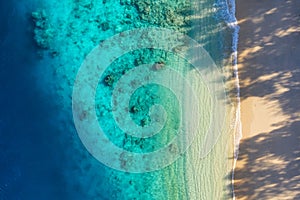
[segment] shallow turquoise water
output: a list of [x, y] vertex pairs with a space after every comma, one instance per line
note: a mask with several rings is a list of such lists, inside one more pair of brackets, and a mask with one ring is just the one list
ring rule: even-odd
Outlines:
[[[53, 0], [39, 2], [33, 16], [33, 20], [35, 24], [35, 39], [40, 48], [39, 53], [42, 57], [36, 71], [41, 89], [55, 97], [55, 103], [61, 112], [54, 121], [59, 130], [62, 144], [65, 145], [64, 155], [68, 160], [62, 173], [65, 181], [64, 186], [71, 199], [227, 199], [231, 192], [227, 185], [229, 181], [227, 177], [231, 169], [230, 160], [230, 146], [233, 145], [232, 136], [225, 127], [215, 147], [206, 158], [197, 158], [197, 147], [193, 146], [190, 150], [172, 164], [158, 171], [143, 173], [131, 173], [118, 171], [105, 166], [96, 160], [86, 149], [81, 142], [74, 127], [72, 115], [72, 91], [75, 78], [80, 67], [85, 58], [94, 47], [108, 38], [123, 31], [130, 30], [135, 28], [158, 27], [168, 28], [186, 34], [201, 44], [208, 52], [221, 71], [231, 54], [231, 34], [224, 21], [227, 9], [221, 1], [186, 1], [182, 0], [172, 1], [163, 0], [159, 1], [141, 1], [135, 0], [107, 1], [84, 1], [66, 0], [60, 1]], [[96, 96], [96, 111], [99, 123], [102, 124], [107, 137], [117, 146], [136, 153], [151, 152], [160, 149], [177, 136], [175, 130], [179, 128], [179, 122], [180, 106], [173, 93], [167, 88], [152, 84], [139, 88], [133, 95], [129, 104], [131, 110], [130, 115], [135, 123], [141, 126], [146, 126], [152, 123], [148, 113], [151, 106], [161, 103], [169, 115], [161, 131], [152, 138], [142, 139], [127, 135], [118, 127], [113, 119], [111, 104], [112, 91], [119, 79], [130, 70], [142, 64], [154, 65], [158, 63], [175, 68], [183, 75], [187, 74], [193, 69], [184, 59], [180, 58], [174, 53], [167, 53], [162, 50], [150, 49], [143, 49], [128, 53], [115, 60], [99, 79]], [[209, 94], [204, 92], [202, 104], [208, 111], [214, 106], [204, 97]], [[203, 127], [211, 120], [209, 111], [204, 117]]]

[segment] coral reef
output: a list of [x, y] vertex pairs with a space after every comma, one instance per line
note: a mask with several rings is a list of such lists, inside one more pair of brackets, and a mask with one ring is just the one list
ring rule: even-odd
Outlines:
[[184, 24], [188, 23], [190, 14], [189, 12], [190, 4], [186, 2], [182, 2], [179, 4], [173, 4], [162, 2], [154, 1], [146, 0], [148, 1], [132, 0], [131, 4], [138, 10], [139, 16], [142, 20], [154, 25], [158, 25], [161, 27], [171, 27], [182, 30], [184, 29], [180, 29]]
[[45, 49], [49, 49], [50, 47], [50, 43], [54, 36], [54, 32], [47, 18], [46, 12], [43, 10], [39, 10], [41, 11], [34, 12], [33, 11], [31, 15], [35, 26], [34, 33], [34, 38], [36, 42], [39, 47]]
[[104, 83], [108, 86], [112, 86], [114, 82], [115, 78], [113, 75], [107, 75], [104, 79]]
[[[57, 91], [63, 102], [59, 106], [65, 106], [65, 110], [70, 110], [71, 95], [72, 85], [79, 67], [87, 54], [96, 46], [108, 38], [123, 31], [139, 28], [154, 26], [175, 29], [184, 33], [188, 30], [185, 26], [189, 21], [189, 8], [190, 2], [185, 0], [167, 1], [158, 1], [122, 0], [118, 1], [106, 0], [99, 1], [83, 0], [72, 0], [69, 5], [53, 5], [53, 9], [47, 9], [47, 13], [41, 9], [32, 13], [32, 19], [34, 23], [34, 38], [37, 44], [43, 51], [47, 52], [54, 58], [55, 78], [61, 81], [54, 81], [57, 86]], [[168, 142], [168, 138], [173, 138], [174, 131], [161, 130], [163, 134], [158, 134], [152, 139], [136, 138], [128, 135], [119, 130], [112, 119], [111, 95], [115, 85], [121, 76], [136, 66], [152, 63], [153, 70], [160, 70], [166, 65], [178, 59], [163, 51], [155, 49], [141, 49], [129, 53], [113, 61], [102, 77], [99, 77], [100, 83], [97, 90], [95, 98], [96, 103], [95, 107], [99, 123], [104, 125], [103, 129], [109, 138], [118, 146], [133, 152], [150, 152], [158, 149]], [[155, 104], [168, 104], [167, 110], [174, 110], [173, 106], [180, 108], [176, 103], [168, 103], [169, 99], [174, 99], [168, 90], [150, 86], [146, 88], [140, 88], [133, 96], [129, 106], [129, 114], [137, 125], [146, 126], [152, 123], [149, 114], [149, 108]], [[140, 198], [144, 199], [156, 194], [160, 194], [160, 190], [148, 185], [138, 184], [140, 180], [152, 183], [158, 180], [160, 176], [155, 177], [145, 176], [145, 178], [137, 179], [131, 176], [131, 186], [121, 192], [112, 192], [109, 199], [122, 199], [122, 194], [131, 195], [128, 199]], [[129, 182], [129, 177], [125, 178], [116, 172], [108, 170], [104, 173], [110, 173], [108, 181], [116, 186], [113, 190], [117, 190], [119, 186]], [[96, 186], [97, 180], [94, 187], [83, 189], [91, 191], [91, 199], [98, 199], [97, 193], [102, 193], [104, 186]], [[178, 119], [169, 118], [167, 122], [168, 127], [177, 131]], [[86, 173], [95, 173], [97, 178], [104, 172], [84, 170], [79, 179], [85, 180]], [[87, 158], [76, 155], [79, 165], [90, 162]], [[83, 181], [79, 187], [85, 187]], [[74, 141], [74, 146], [81, 146]], [[178, 116], [173, 112], [171, 116]]]

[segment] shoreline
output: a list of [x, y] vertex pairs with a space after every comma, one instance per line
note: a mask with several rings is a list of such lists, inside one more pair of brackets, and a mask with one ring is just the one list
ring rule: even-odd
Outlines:
[[229, 73], [228, 77], [233, 77], [228, 80], [226, 84], [229, 91], [229, 98], [232, 103], [232, 112], [231, 117], [234, 121], [231, 121], [231, 127], [230, 135], [231, 133], [233, 138], [232, 157], [233, 161], [232, 163], [232, 167], [230, 175], [231, 179], [231, 199], [235, 200], [235, 194], [234, 185], [235, 177], [234, 179], [236, 165], [238, 157], [239, 151], [239, 144], [242, 137], [242, 131], [241, 112], [240, 89], [240, 84], [238, 64], [238, 52], [239, 32], [240, 28], [237, 21], [236, 16], [236, 0], [227, 0], [226, 2], [227, 12], [227, 16], [224, 20], [226, 24], [228, 29], [232, 31], [231, 35], [232, 39], [232, 45], [231, 47], [232, 51], [230, 55], [229, 62], [228, 64], [224, 64], [225, 70]]
[[240, 29], [238, 63], [241, 87], [241, 116], [243, 137], [240, 143], [239, 154], [235, 169], [234, 188], [236, 199], [300, 199], [300, 171], [299, 167], [300, 163], [299, 146], [300, 140], [297, 131], [300, 127], [300, 103], [297, 94], [299, 94], [300, 66], [299, 56], [300, 52], [300, 30], [299, 26], [300, 16], [300, 2], [287, 1], [283, 2], [278, 1], [272, 2], [251, 2], [243, 0], [237, 2], [237, 16]]

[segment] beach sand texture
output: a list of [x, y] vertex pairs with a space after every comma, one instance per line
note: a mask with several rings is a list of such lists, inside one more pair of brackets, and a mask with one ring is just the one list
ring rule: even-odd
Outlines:
[[237, 17], [240, 25], [239, 52], [239, 70], [241, 82], [241, 118], [243, 126], [243, 137], [240, 144], [240, 150], [235, 175], [235, 194], [237, 199], [245, 199], [249, 200], [256, 199], [300, 199], [300, 84], [300, 1], [283, 1], [277, 0], [267, 1], [253, 0], [255, 1], [237, 0]]

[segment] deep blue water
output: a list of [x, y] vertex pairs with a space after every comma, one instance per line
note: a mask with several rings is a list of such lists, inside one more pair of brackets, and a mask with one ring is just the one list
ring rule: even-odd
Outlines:
[[[23, 13], [18, 13], [17, 4], [12, 1], [0, 1], [0, 78], [0, 104], [1, 108], [0, 115], [0, 200], [9, 199], [9, 200], [20, 199], [67, 199], [67, 193], [62, 173], [67, 161], [64, 157], [63, 148], [59, 141], [58, 132], [53, 124], [57, 111], [55, 106], [51, 100], [53, 97], [47, 96], [37, 87], [36, 78], [34, 74], [35, 68], [39, 58], [36, 53], [36, 48], [33, 41], [32, 30], [29, 14], [27, 18]], [[45, 86], [45, 90], [50, 89]]]
[[[37, 200], [70, 199], [75, 200], [90, 199], [96, 195], [98, 199], [105, 199], [114, 192], [111, 186], [106, 182], [108, 178], [102, 172], [107, 168], [98, 162], [83, 149], [80, 156], [76, 154], [80, 149], [67, 146], [74, 135], [73, 124], [61, 124], [62, 105], [58, 105], [56, 100], [57, 96], [50, 96], [53, 86], [41, 83], [37, 74], [41, 59], [38, 55], [39, 50], [33, 39], [33, 26], [30, 14], [35, 9], [31, 2], [21, 1], [7, 1], [0, 0], [0, 103], [1, 108], [0, 117], [0, 200]], [[92, 173], [86, 174], [76, 168], [82, 155], [89, 159], [94, 169], [99, 173]], [[101, 194], [89, 194], [89, 189], [97, 187], [91, 183], [101, 184]], [[65, 113], [65, 118], [70, 119], [71, 113]], [[46, 68], [51, 66], [51, 62], [48, 66], [41, 66]], [[76, 159], [69, 159], [75, 155]]]
[[[71, 117], [71, 113], [63, 113], [62, 108], [64, 103], [72, 103], [67, 101], [57, 104], [57, 96], [51, 96], [49, 90], [53, 90], [53, 85], [41, 84], [38, 73], [44, 70], [36, 70], [40, 67], [40, 59], [38, 55], [38, 49], [33, 39], [33, 25], [29, 14], [36, 9], [30, 0], [14, 0], [8, 1], [0, 0], [0, 104], [1, 108], [0, 115], [0, 200], [9, 200], [20, 199], [24, 200], [73, 199], [91, 199], [95, 196], [100, 199], [106, 199], [114, 193], [120, 188], [115, 189], [106, 181], [113, 179], [123, 188], [132, 188], [132, 180], [142, 180], [147, 185], [150, 181], [153, 174], [145, 175], [131, 175], [116, 171], [114, 177], [110, 177], [108, 169], [97, 161], [77, 142], [76, 149], [73, 145], [68, 148], [69, 140], [77, 137]], [[72, 122], [64, 125], [60, 120], [61, 114], [66, 114], [64, 118]], [[85, 167], [77, 169], [82, 157], [87, 161]], [[127, 178], [131, 181], [123, 185], [118, 183]], [[133, 189], [138, 192], [141, 187], [140, 182], [136, 182], [137, 188]], [[172, 183], [178, 184], [177, 176]], [[52, 70], [46, 70], [51, 64], [45, 67], [45, 73]], [[70, 159], [73, 155], [77, 159]], [[99, 186], [101, 194], [94, 192], [98, 192]], [[163, 189], [159, 188], [159, 193]]]

